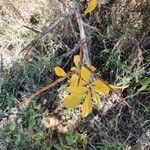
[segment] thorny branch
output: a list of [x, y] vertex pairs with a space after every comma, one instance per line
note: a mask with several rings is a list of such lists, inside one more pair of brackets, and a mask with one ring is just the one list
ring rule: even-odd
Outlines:
[[[85, 64], [89, 67], [91, 66], [91, 62], [90, 61], [88, 48], [86, 38], [85, 32], [83, 24], [82, 16], [80, 12], [79, 6], [79, 2], [78, 2], [75, 0], [73, 0], [73, 4], [76, 10], [76, 15], [75, 13], [77, 21], [79, 27], [80, 35], [80, 62], [78, 70], [79, 70], [78, 73], [79, 78], [78, 79], [78, 84], [79, 84], [81, 76], [81, 71], [80, 73], [82, 65]], [[91, 80], [93, 80], [93, 78], [91, 75]]]
[[82, 16], [80, 12], [79, 5], [79, 3], [75, 0], [73, 2], [73, 3], [76, 10], [76, 15], [75, 13], [78, 24], [80, 32], [80, 39], [81, 43], [80, 46], [80, 50], [83, 55], [83, 60], [85, 64], [89, 67], [91, 66], [91, 62], [90, 61], [88, 48], [86, 38], [85, 32], [83, 24]]

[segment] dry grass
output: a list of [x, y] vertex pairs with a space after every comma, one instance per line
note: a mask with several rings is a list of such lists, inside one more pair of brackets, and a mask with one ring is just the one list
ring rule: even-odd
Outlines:
[[37, 33], [34, 32], [24, 27], [24, 25], [32, 28], [38, 31], [44, 30], [44, 26], [45, 27], [59, 17], [59, 16], [62, 12], [61, 7], [61, 3], [57, 1], [45, 0], [1, 0], [0, 3], [0, 53], [2, 54], [3, 58], [4, 64], [7, 65], [11, 63], [11, 61], [15, 61], [18, 59], [23, 58], [23, 56], [20, 52], [30, 41], [34, 39], [34, 38]]

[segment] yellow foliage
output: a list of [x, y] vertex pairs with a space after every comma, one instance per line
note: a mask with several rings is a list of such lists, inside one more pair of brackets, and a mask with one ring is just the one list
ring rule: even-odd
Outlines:
[[56, 67], [54, 69], [56, 75], [60, 77], [63, 77], [67, 75], [65, 71], [62, 69], [64, 68]]
[[85, 94], [83, 92], [82, 94], [77, 92], [72, 94], [71, 95], [66, 97], [65, 99], [64, 97], [64, 106], [67, 108], [74, 108], [80, 104], [82, 100], [82, 96]]
[[122, 86], [110, 85], [109, 85], [111, 88], [115, 90], [116, 89], [124, 89], [128, 87], [129, 85]]
[[85, 86], [78, 85], [78, 86], [73, 87], [75, 86], [68, 86], [66, 89], [67, 92], [72, 93], [78, 93], [79, 95], [79, 91], [82, 93], [84, 93], [86, 90]]
[[91, 89], [96, 92], [103, 96], [108, 95], [110, 91], [110, 88], [102, 81], [98, 79], [96, 80], [92, 83]]
[[84, 15], [86, 15], [86, 14], [91, 12], [96, 8], [97, 4], [97, 0], [91, 0], [87, 8], [84, 12]]
[[81, 92], [85, 90], [85, 86], [86, 82], [82, 80], [79, 81], [79, 85], [78, 82], [78, 78], [77, 74], [73, 74], [69, 82], [70, 84], [66, 89], [68, 92], [73, 93], [80, 91], [81, 91]]
[[99, 105], [101, 101], [99, 94], [95, 92], [92, 92], [92, 99], [95, 101], [96, 105]]
[[91, 69], [94, 73], [96, 70], [97, 69], [93, 66], [91, 66]]
[[87, 117], [92, 111], [92, 101], [91, 94], [89, 91], [85, 98], [82, 109], [82, 115], [83, 117]]
[[80, 56], [79, 55], [75, 55], [74, 58], [74, 60], [73, 61], [76, 67], [79, 65], [80, 61]]
[[82, 68], [81, 66], [81, 78], [88, 83], [89, 83], [91, 74], [89, 70], [88, 71], [86, 67], [85, 69], [84, 65]]
[[[98, 79], [95, 79], [95, 80], [91, 82], [90, 79], [92, 74], [93, 73], [84, 66], [81, 67], [81, 70], [78, 70], [79, 69], [78, 66], [80, 63], [80, 57], [79, 55], [75, 55], [73, 60], [75, 65], [75, 67], [72, 67], [71, 70], [75, 72], [70, 78], [69, 80], [69, 84], [66, 89], [70, 94], [70, 95], [64, 98], [64, 106], [68, 108], [74, 108], [79, 105], [82, 101], [83, 99], [82, 116], [84, 117], [88, 116], [92, 111], [92, 105], [93, 107], [92, 101], [94, 101], [96, 105], [99, 105], [101, 101], [101, 97], [104, 96], [108, 95], [111, 90], [114, 89], [114, 90], [119, 89], [123, 89], [129, 87], [127, 86], [121, 86], [109, 85], [102, 80]], [[60, 67], [56, 67], [54, 68], [56, 76], [61, 76], [63, 77], [67, 75], [65, 71], [61, 68]], [[97, 69], [93, 66], [91, 66], [90, 68], [93, 72]], [[79, 79], [78, 72], [80, 71], [80, 81]]]

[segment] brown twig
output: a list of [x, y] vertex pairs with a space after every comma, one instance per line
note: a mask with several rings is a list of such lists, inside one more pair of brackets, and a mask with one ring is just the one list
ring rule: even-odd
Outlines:
[[52, 83], [40, 89], [33, 94], [29, 97], [24, 99], [23, 102], [19, 103], [18, 107], [19, 106], [28, 106], [28, 105], [33, 98], [37, 96], [51, 88], [54, 87], [59, 83], [65, 80], [68, 76], [65, 77], [61, 78], [60, 78], [55, 81]]
[[48, 85], [40, 89], [30, 96], [30, 97], [24, 99], [26, 100], [23, 100], [20, 104], [19, 102], [18, 106], [21, 106], [25, 104], [27, 106], [31, 100], [32, 99], [37, 96], [51, 88], [56, 86], [56, 85], [60, 83], [74, 74], [76, 72], [71, 71], [73, 72], [69, 72], [68, 71], [67, 76], [63, 77], [58, 79], [52, 83], [51, 83]]
[[[12, 122], [17, 118], [18, 108], [27, 107], [33, 98], [37, 96], [50, 89], [51, 88], [55, 87], [55, 86], [71, 76], [71, 75], [75, 73], [76, 72], [69, 72], [66, 77], [63, 77], [58, 79], [52, 83], [51, 83], [48, 85], [40, 89], [30, 96], [26, 98], [20, 103], [18, 104], [13, 108], [11, 110], [12, 114], [11, 112], [10, 115], [6, 118], [10, 118], [9, 119], [3, 118], [1, 122], [0, 120], [0, 128], [1, 128], [6, 125], [11, 123]], [[14, 118], [10, 119], [11, 115], [12, 117]]]

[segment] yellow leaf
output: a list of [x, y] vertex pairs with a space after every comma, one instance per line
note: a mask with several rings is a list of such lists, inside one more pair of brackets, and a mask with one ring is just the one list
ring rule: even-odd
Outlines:
[[95, 101], [96, 105], [99, 105], [101, 101], [101, 100], [99, 96], [96, 92], [92, 92], [92, 99]]
[[74, 60], [73, 61], [76, 67], [79, 65], [80, 61], [80, 56], [79, 55], [75, 55], [74, 58]]
[[91, 0], [87, 8], [84, 12], [84, 15], [86, 15], [86, 14], [91, 12], [96, 8], [97, 4], [97, 0]]
[[87, 117], [92, 111], [92, 102], [91, 93], [89, 92], [86, 96], [82, 109], [82, 115], [83, 117]]
[[71, 67], [71, 71], [76, 71], [76, 67]]
[[97, 69], [93, 66], [91, 66], [91, 69], [94, 73], [96, 70]]
[[[71, 86], [78, 86], [78, 75], [77, 74], [73, 74], [69, 82]], [[79, 85], [83, 85], [82, 86], [86, 84], [87, 84], [84, 80], [80, 79]]]
[[64, 106], [68, 108], [74, 108], [81, 103], [82, 99], [82, 97], [83, 95], [76, 92], [77, 93], [72, 94], [69, 96], [65, 98], [64, 99]]
[[79, 86], [81, 85], [77, 86], [68, 86], [66, 89], [67, 92], [72, 93], [85, 93], [86, 91], [86, 87], [84, 86]]
[[124, 89], [128, 87], [130, 85], [121, 86], [113, 85], [109, 85], [111, 88], [115, 90], [116, 89]]
[[[90, 81], [91, 73], [86, 67], [82, 66], [81, 69], [81, 78], [87, 83], [91, 82]], [[93, 66], [90, 67], [93, 72], [97, 69]]]
[[78, 77], [77, 74], [73, 74], [71, 77], [69, 82], [71, 86], [77, 86], [78, 82], [77, 84], [78, 81]]
[[73, 74], [69, 82], [70, 84], [66, 89], [67, 91], [71, 93], [78, 92], [84, 93], [86, 91], [86, 87], [84, 85], [87, 83], [81, 79], [78, 86], [78, 78], [77, 74]]
[[110, 90], [110, 89], [105, 83], [100, 80], [95, 80], [92, 84], [91, 88], [94, 92], [95, 91], [104, 96], [109, 94]]
[[54, 70], [56, 75], [62, 77], [66, 76], [67, 75], [63, 68], [57, 67], [55, 67]]
[[84, 86], [79, 85], [77, 86], [73, 86], [71, 85], [67, 87], [66, 90], [68, 92], [73, 94], [74, 93], [79, 93], [84, 94], [86, 91], [86, 87]]
[[88, 84], [89, 83], [91, 74], [89, 70], [83, 66], [81, 69], [81, 79], [82, 77], [84, 81], [85, 80]]

